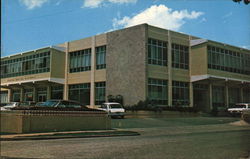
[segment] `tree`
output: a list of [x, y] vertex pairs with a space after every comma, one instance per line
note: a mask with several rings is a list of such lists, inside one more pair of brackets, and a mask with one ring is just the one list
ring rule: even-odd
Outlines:
[[[248, 5], [250, 2], [250, 0], [243, 0], [245, 4]], [[242, 0], [232, 0], [235, 2], [240, 3]]]

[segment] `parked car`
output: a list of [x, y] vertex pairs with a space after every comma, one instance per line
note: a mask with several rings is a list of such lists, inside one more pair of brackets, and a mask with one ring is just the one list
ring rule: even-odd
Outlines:
[[86, 108], [86, 106], [82, 105], [82, 104], [75, 101], [67, 100], [49, 100], [41, 104], [40, 105], [40, 106], [45, 107], [51, 107], [66, 108]]
[[109, 116], [113, 117], [117, 117], [124, 118], [125, 114], [125, 110], [121, 104], [119, 103], [113, 102], [109, 102], [111, 103], [104, 103], [97, 109], [102, 110], [107, 112]]
[[231, 108], [228, 108], [228, 112], [232, 114], [236, 114], [239, 113], [237, 114], [241, 113], [246, 110], [250, 110], [250, 103], [239, 103], [235, 104], [235, 106]]
[[5, 106], [1, 107], [1, 111], [8, 111], [14, 108], [19, 106], [21, 104], [18, 102], [9, 102], [11, 103], [7, 103]]
[[38, 102], [34, 105], [37, 106], [41, 106], [45, 103], [43, 102]]

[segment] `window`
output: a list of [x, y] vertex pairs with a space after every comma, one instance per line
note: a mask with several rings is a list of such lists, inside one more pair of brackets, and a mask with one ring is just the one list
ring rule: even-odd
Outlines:
[[229, 105], [230, 107], [235, 105], [235, 104], [240, 102], [240, 92], [239, 88], [229, 88], [229, 93], [228, 91], [229, 95]]
[[64, 87], [60, 85], [61, 86], [51, 86], [51, 99], [63, 99], [63, 89]]
[[26, 56], [19, 58], [13, 59], [11, 60], [1, 61], [1, 78], [6, 78], [19, 76], [33, 74], [41, 73], [50, 71], [50, 53], [49, 51], [47, 52], [37, 53], [37, 54]]
[[212, 86], [212, 98], [213, 106], [216, 107], [221, 107], [225, 106], [225, 97], [224, 99], [225, 94], [224, 91], [225, 91], [223, 86]]
[[172, 67], [177, 68], [188, 69], [189, 67], [189, 50], [188, 46], [187, 46], [176, 44], [173, 43], [172, 46]]
[[153, 39], [149, 38], [148, 41], [148, 64], [152, 64], [156, 65], [167, 66], [167, 42]]
[[24, 89], [24, 98], [25, 96], [24, 101], [33, 101], [33, 89]]
[[105, 90], [106, 86], [105, 82], [98, 82], [96, 83], [95, 84], [95, 103], [96, 105], [100, 105], [105, 102]]
[[17, 90], [13, 90], [13, 94], [12, 98], [13, 102], [20, 102], [21, 98], [20, 100], [21, 94], [21, 90], [19, 89]]
[[189, 104], [189, 83], [187, 82], [173, 81], [172, 84], [172, 89], [173, 101], [173, 105], [184, 106], [188, 106]]
[[230, 50], [222, 48], [212, 46], [208, 45], [210, 46], [207, 46], [208, 58], [208, 68], [213, 69], [225, 71], [229, 72], [245, 74], [250, 75], [250, 56], [249, 54], [245, 54]]
[[246, 103], [250, 103], [250, 88], [244, 88], [243, 91], [243, 102]]
[[82, 83], [84, 84], [79, 84], [69, 85], [69, 99], [72, 100], [77, 101], [84, 105], [89, 105], [90, 103], [90, 83]]
[[102, 69], [106, 68], [106, 46], [99, 46], [101, 47], [96, 47], [96, 69]]
[[70, 52], [70, 73], [78, 72], [87, 71], [91, 69], [91, 49], [86, 49], [84, 50], [72, 52]]
[[153, 103], [151, 104], [161, 105], [165, 105], [165, 107], [168, 103], [168, 93], [167, 84], [167, 80], [157, 79], [149, 78], [148, 81], [148, 96], [149, 100]]

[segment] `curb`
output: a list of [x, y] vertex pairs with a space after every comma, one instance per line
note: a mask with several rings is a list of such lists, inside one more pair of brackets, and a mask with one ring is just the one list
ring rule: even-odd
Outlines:
[[37, 134], [33, 134], [32, 136], [20, 136], [16, 135], [12, 137], [4, 137], [4, 135], [1, 136], [0, 141], [12, 141], [31, 140], [44, 140], [55, 139], [59, 139], [78, 138], [85, 138], [104, 137], [109, 137], [128, 136], [136, 136], [141, 135], [137, 132], [131, 131], [126, 131], [117, 130], [113, 131], [107, 131], [99, 132], [101, 131], [95, 132], [80, 132], [73, 133], [75, 132], [65, 133], [57, 133], [41, 135]]

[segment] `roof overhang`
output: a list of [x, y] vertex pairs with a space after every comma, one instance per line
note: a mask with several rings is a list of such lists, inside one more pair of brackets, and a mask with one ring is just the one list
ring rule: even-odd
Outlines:
[[231, 78], [218, 76], [206, 74], [204, 75], [199, 75], [191, 76], [191, 82], [193, 82], [205, 80], [213, 80], [213, 79], [217, 80], [220, 79], [218, 80], [232, 81], [239, 82], [243, 84], [244, 83], [250, 83], [250, 80], [244, 80], [235, 78]]
[[1, 88], [11, 88], [13, 86], [20, 86], [24, 85], [25, 86], [33, 84], [31, 85], [33, 85], [41, 83], [44, 84], [49, 84], [54, 83], [59, 84], [63, 84], [65, 83], [65, 79], [61, 78], [39, 78], [41, 79], [31, 80], [27, 80], [12, 82], [5, 83], [1, 84]]
[[208, 42], [208, 40], [206, 39], [196, 39], [194, 40], [190, 40], [190, 45], [191, 47], [194, 46], [202, 44]]

